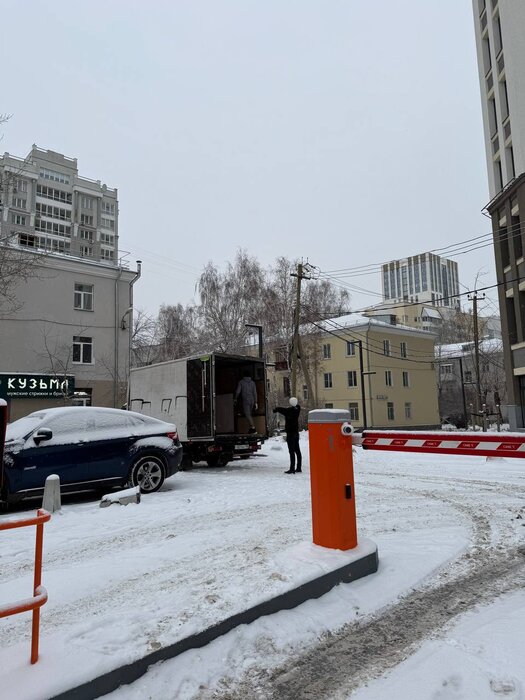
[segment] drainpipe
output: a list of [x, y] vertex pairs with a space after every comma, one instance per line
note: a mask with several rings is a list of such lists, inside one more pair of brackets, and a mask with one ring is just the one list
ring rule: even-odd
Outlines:
[[114, 293], [114, 334], [115, 332], [114, 341], [114, 368], [113, 391], [113, 407], [116, 408], [117, 402], [117, 385], [118, 381], [119, 359], [118, 355], [119, 351], [119, 323], [120, 319], [119, 314], [119, 309], [118, 288], [119, 282], [122, 276], [123, 268], [119, 266], [119, 273], [115, 280]]
[[[130, 373], [131, 367], [132, 345], [133, 320], [133, 310], [130, 314], [129, 325], [128, 348], [128, 360], [127, 383], [127, 409], [130, 410]], [[129, 296], [129, 307], [133, 309], [133, 286], [141, 276], [141, 269], [142, 263], [141, 259], [136, 261], [137, 267], [137, 271], [135, 277], [130, 281]]]

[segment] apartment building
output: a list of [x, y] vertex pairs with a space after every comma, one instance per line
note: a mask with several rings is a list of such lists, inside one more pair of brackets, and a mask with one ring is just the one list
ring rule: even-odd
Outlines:
[[26, 158], [21, 158], [5, 153], [0, 159], [0, 241], [38, 250], [66, 254], [116, 265], [118, 264], [118, 192], [97, 180], [79, 176], [77, 159], [67, 157], [57, 152], [41, 149], [34, 145]]
[[[473, 341], [436, 346], [436, 366], [439, 394], [439, 408], [442, 419], [461, 428], [473, 423], [482, 426], [483, 422], [480, 416], [471, 416], [476, 410], [478, 393], [475, 348]], [[481, 407], [484, 407], [489, 423], [497, 423], [498, 419], [504, 422], [508, 421], [507, 396], [505, 374], [503, 367], [503, 344], [501, 338], [482, 338], [479, 344], [479, 392], [481, 399]]]
[[118, 407], [126, 403], [127, 379], [129, 370], [133, 303], [133, 285], [140, 275], [140, 261], [137, 272], [130, 270], [118, 258], [118, 209], [117, 190], [78, 175], [77, 160], [51, 151], [44, 151], [34, 146], [28, 157], [22, 160], [6, 154], [0, 159], [0, 259], [7, 262], [22, 251], [27, 274], [13, 275], [10, 281], [10, 299], [0, 298], [0, 397], [8, 400], [11, 421], [41, 408], [74, 403]]
[[489, 189], [491, 200], [484, 209], [491, 217], [497, 278], [501, 283], [498, 289], [503, 341], [503, 350], [507, 382], [509, 422], [512, 430], [525, 429], [525, 276], [523, 219], [525, 211], [525, 92], [523, 88], [525, 72], [525, 43], [522, 38], [525, 25], [525, 3], [521, 0], [473, 0], [476, 41]]
[[364, 315], [394, 325], [402, 325], [434, 333], [436, 335], [440, 333], [444, 321], [447, 317], [446, 312], [451, 312], [452, 309], [445, 307], [437, 307], [423, 303], [410, 303], [400, 302], [395, 304], [382, 303], [369, 308], [364, 311]]
[[393, 308], [396, 304], [420, 302], [439, 307], [460, 308], [459, 291], [458, 264], [454, 261], [428, 252], [413, 256], [388, 262], [382, 266], [382, 285], [383, 303]]
[[[434, 360], [434, 335], [417, 329], [394, 325], [358, 314], [350, 315], [325, 321], [321, 324], [325, 330], [303, 336], [303, 347], [309, 358], [309, 368], [315, 396], [310, 398], [304, 377], [300, 374], [298, 396], [301, 402], [309, 407], [342, 408], [349, 410], [353, 424], [358, 428], [433, 428], [439, 426], [438, 396]], [[275, 370], [270, 374], [271, 391], [277, 400], [290, 394], [289, 368], [278, 349], [274, 352]]]

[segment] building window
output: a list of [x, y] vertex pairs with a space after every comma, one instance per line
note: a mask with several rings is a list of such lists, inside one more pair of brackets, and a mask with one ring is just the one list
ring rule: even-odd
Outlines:
[[441, 370], [440, 372], [441, 376], [450, 375], [452, 375], [452, 364], [442, 364], [441, 366]]
[[103, 213], [114, 215], [115, 211], [115, 205], [116, 204], [103, 201], [101, 207]]
[[31, 234], [20, 233], [18, 241], [20, 246], [31, 247], [37, 247], [37, 237]]
[[22, 179], [19, 179], [15, 181], [14, 186], [14, 191], [18, 193], [27, 193], [28, 190], [27, 185], [27, 181]]
[[12, 223], [16, 225], [25, 226], [26, 224], [26, 217], [25, 215], [17, 214], [12, 214]]
[[346, 355], [349, 356], [355, 356], [355, 342], [353, 341], [347, 341], [346, 346]]
[[358, 403], [356, 402], [350, 402], [349, 405], [350, 420], [353, 421], [358, 421], [359, 419], [359, 414]]
[[93, 241], [93, 231], [91, 231], [84, 229], [80, 229], [80, 238], [84, 240]]
[[405, 419], [411, 419], [412, 417], [411, 407], [411, 403], [407, 402], [404, 406], [405, 410]]
[[74, 288], [74, 308], [80, 310], [93, 311], [93, 295], [94, 285], [75, 283]]
[[100, 242], [104, 244], [110, 245], [114, 245], [114, 235], [112, 234], [105, 233], [101, 232], [100, 235]]
[[383, 343], [383, 351], [384, 355], [389, 356], [391, 355], [391, 351], [390, 340], [384, 340]]
[[92, 246], [88, 245], [81, 245], [80, 248], [80, 255], [83, 257], [92, 257], [93, 255]]
[[73, 336], [73, 362], [83, 364], [93, 364], [93, 345], [91, 337]]
[[80, 219], [81, 224], [86, 225], [93, 226], [93, 215], [89, 215], [85, 214], [82, 213]]
[[307, 385], [303, 385], [303, 398], [304, 400], [308, 400], [309, 396], [308, 393], [308, 389]]
[[348, 371], [347, 374], [348, 387], [357, 387], [357, 373], [354, 369], [353, 371]]
[[53, 200], [71, 204], [72, 200], [72, 194], [67, 192], [50, 187], [42, 185], [37, 185], [37, 189], [36, 194], [41, 197]]
[[393, 386], [392, 375], [392, 374], [391, 370], [386, 370], [385, 373], [385, 382], [386, 386]]
[[45, 216], [58, 219], [65, 220], [70, 220], [71, 216], [71, 211], [56, 206], [48, 205], [38, 202], [36, 202], [36, 214], [39, 216]]
[[41, 168], [40, 171], [39, 176], [45, 179], [60, 182], [68, 185], [70, 181], [68, 176], [66, 174], [44, 168]]
[[35, 225], [36, 231], [44, 232], [66, 237], [70, 237], [71, 233], [71, 229], [70, 225], [56, 223], [56, 222], [38, 219], [37, 218]]
[[[407, 356], [407, 346], [406, 342], [401, 342], [400, 345], [400, 355], [402, 358], [406, 358]], [[408, 315], [406, 318], [407, 322], [408, 320]]]
[[465, 383], [469, 383], [472, 382], [472, 371], [468, 370], [464, 372], [466, 373], [465, 374], [464, 379]]
[[283, 377], [283, 392], [285, 397], [290, 397], [291, 395], [291, 389], [290, 378], [288, 377]]
[[331, 388], [333, 387], [332, 378], [332, 373], [324, 373], [324, 386], [326, 389]]
[[331, 345], [328, 343], [324, 344], [323, 345], [323, 359], [331, 359]]
[[410, 386], [409, 379], [409, 372], [407, 371], [403, 371], [402, 373], [402, 377], [403, 387], [408, 387]]
[[83, 195], [81, 199], [81, 205], [83, 209], [93, 210], [93, 198], [88, 196]]
[[114, 230], [115, 226], [115, 221], [106, 217], [101, 217], [101, 226], [109, 229]]
[[102, 248], [101, 251], [101, 259], [104, 260], [113, 260], [114, 258], [114, 251]]
[[325, 406], [323, 406], [327, 409], [333, 409], [334, 406], [333, 403], [325, 403]]
[[392, 402], [387, 402], [387, 416], [388, 420], [393, 420], [395, 419], [394, 408], [394, 403]]
[[19, 197], [14, 197], [13, 195], [12, 202], [12, 206], [19, 209], [26, 209], [26, 205], [27, 203], [26, 199]]

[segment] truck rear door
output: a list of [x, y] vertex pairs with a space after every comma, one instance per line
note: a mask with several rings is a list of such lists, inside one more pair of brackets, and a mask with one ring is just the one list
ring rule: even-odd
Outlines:
[[212, 394], [211, 377], [211, 356], [205, 356], [200, 358], [187, 360], [187, 438], [209, 438], [213, 436], [213, 428], [212, 403], [211, 398]]

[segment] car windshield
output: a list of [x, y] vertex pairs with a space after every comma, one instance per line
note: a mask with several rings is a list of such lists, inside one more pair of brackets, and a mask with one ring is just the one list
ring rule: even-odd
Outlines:
[[42, 421], [46, 416], [46, 412], [40, 412], [23, 417], [17, 420], [12, 423], [7, 425], [6, 434], [6, 441], [12, 441], [24, 438], [41, 425]]

